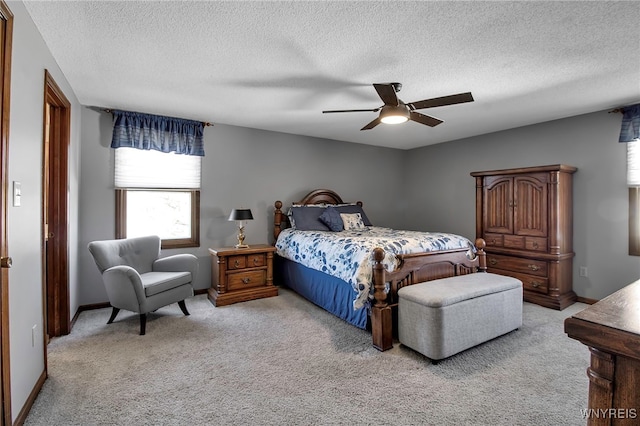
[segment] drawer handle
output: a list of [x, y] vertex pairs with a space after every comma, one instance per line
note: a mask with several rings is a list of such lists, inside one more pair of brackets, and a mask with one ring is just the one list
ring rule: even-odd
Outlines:
[[254, 265], [258, 264], [260, 263], [260, 259], [258, 257], [254, 257], [253, 260]]
[[495, 238], [491, 240], [491, 244], [495, 245], [496, 243], [496, 239]]
[[530, 269], [533, 271], [537, 271], [541, 268], [539, 266], [531, 264], [529, 264], [528, 267]]
[[532, 244], [533, 248], [536, 249], [538, 248], [538, 242], [534, 241]]
[[536, 288], [540, 287], [541, 283], [536, 281], [532, 281], [531, 283], [532, 287]]
[[237, 260], [235, 260], [234, 265], [236, 268], [240, 266], [240, 262]]
[[250, 282], [250, 278], [246, 277], [242, 279], [242, 281], [244, 284], [248, 284]]
[[496, 266], [494, 265], [498, 264], [498, 260], [497, 260], [494, 258], [490, 258], [489, 261], [490, 264]]

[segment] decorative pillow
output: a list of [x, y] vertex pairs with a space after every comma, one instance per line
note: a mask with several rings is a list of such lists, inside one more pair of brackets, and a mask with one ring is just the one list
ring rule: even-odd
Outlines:
[[291, 220], [290, 221], [293, 228], [300, 230], [312, 230], [329, 231], [329, 228], [319, 220], [320, 215], [324, 212], [325, 209], [311, 206], [292, 206], [289, 212]]
[[362, 219], [365, 226], [372, 226], [372, 224], [366, 215], [361, 205], [354, 204], [345, 204], [341, 205], [334, 206], [339, 213], [360, 213]]
[[291, 228], [295, 229], [296, 228], [295, 224], [295, 220], [294, 220], [291, 208], [289, 208], [289, 209], [287, 212], [287, 218], [289, 222]]
[[343, 231], [344, 227], [343, 221], [339, 212], [334, 208], [330, 206], [325, 209], [323, 213], [319, 216], [319, 220], [327, 226], [331, 231], [338, 232]]
[[367, 229], [363, 221], [362, 217], [360, 213], [341, 213], [340, 215], [342, 219], [345, 230], [360, 230]]

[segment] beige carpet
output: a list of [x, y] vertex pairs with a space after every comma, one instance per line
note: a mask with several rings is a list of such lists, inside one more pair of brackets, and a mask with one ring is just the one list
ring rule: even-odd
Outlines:
[[523, 328], [435, 364], [398, 343], [391, 351], [379, 352], [371, 347], [370, 334], [352, 326], [318, 308], [286, 289], [280, 289], [280, 296], [214, 308], [203, 294], [186, 301], [192, 316], [184, 317], [175, 303], [149, 316], [146, 336], [139, 336], [138, 315], [122, 311], [114, 324], [106, 325], [110, 309], [82, 312], [70, 335], [54, 339], [49, 346], [49, 376], [26, 421], [26, 425], [309, 425], [367, 424], [410, 425], [585, 425], [580, 411], [587, 406], [588, 382], [585, 371], [590, 361], [587, 348], [563, 334], [563, 319], [587, 306], [578, 303], [560, 312], [525, 303]]

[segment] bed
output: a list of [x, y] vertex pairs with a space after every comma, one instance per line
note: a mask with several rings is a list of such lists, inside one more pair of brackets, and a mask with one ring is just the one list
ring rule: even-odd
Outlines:
[[361, 202], [345, 203], [336, 192], [325, 189], [316, 189], [284, 211], [282, 201], [275, 201], [274, 232], [276, 251], [274, 258], [274, 271], [276, 282], [291, 289], [305, 298], [355, 326], [371, 330], [373, 346], [382, 351], [392, 348], [397, 320], [397, 291], [402, 287], [421, 282], [453, 276], [486, 271], [485, 241], [478, 238], [474, 244], [465, 238], [454, 234], [397, 230], [373, 226], [366, 215]]

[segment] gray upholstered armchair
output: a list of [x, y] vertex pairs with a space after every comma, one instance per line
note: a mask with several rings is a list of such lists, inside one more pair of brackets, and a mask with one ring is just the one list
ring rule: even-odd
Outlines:
[[197, 274], [198, 264], [196, 256], [189, 254], [179, 254], [159, 259], [161, 243], [159, 236], [148, 236], [135, 238], [89, 242], [88, 247], [101, 274], [113, 310], [107, 324], [112, 323], [121, 308], [140, 314], [140, 335], [144, 335], [146, 326], [146, 314], [176, 301], [185, 315], [189, 315], [184, 300], [193, 295], [193, 283]]

